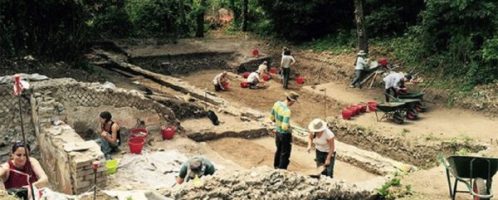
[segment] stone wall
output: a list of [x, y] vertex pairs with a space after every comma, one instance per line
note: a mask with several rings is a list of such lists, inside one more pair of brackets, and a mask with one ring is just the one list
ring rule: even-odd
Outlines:
[[[47, 174], [52, 189], [68, 194], [80, 194], [92, 189], [95, 175], [92, 168], [92, 161], [99, 161], [101, 164], [97, 170], [97, 182], [99, 187], [105, 186], [107, 178], [105, 173], [104, 156], [100, 149], [99, 145], [93, 141], [85, 142], [69, 125], [61, 125], [59, 126], [52, 126], [42, 129], [38, 136], [38, 140], [42, 159], [41, 162]], [[71, 151], [71, 146], [79, 146], [86, 149], [78, 151]]]
[[[21, 126], [19, 114], [19, 98], [13, 95], [13, 89], [12, 85], [0, 84], [0, 133], [3, 137], [0, 137], [0, 162], [4, 162], [8, 159], [12, 143], [18, 140], [22, 140]], [[24, 127], [25, 134], [29, 143], [30, 143], [34, 153], [37, 149], [35, 139], [36, 141], [33, 127], [30, 125], [32, 120], [31, 117], [31, 113], [29, 97], [29, 91], [25, 91], [21, 97], [21, 102], [22, 112]]]
[[168, 108], [145, 97], [137, 92], [129, 91], [117, 88], [109, 88], [97, 83], [81, 83], [71, 79], [55, 79], [32, 83], [33, 93], [30, 100], [34, 127], [40, 147], [41, 162], [48, 176], [53, 188], [59, 191], [70, 194], [79, 194], [90, 190], [93, 185], [94, 175], [92, 167], [92, 161], [99, 161], [103, 164], [98, 169], [97, 178], [100, 188], [106, 185], [105, 167], [103, 165], [104, 158], [99, 146], [93, 141], [86, 141], [70, 126], [82, 121], [89, 121], [90, 124], [97, 125], [98, 114], [104, 110], [109, 110], [118, 118], [123, 119], [119, 123], [131, 128], [136, 123], [135, 119], [139, 118], [150, 124], [160, 125], [178, 124], [173, 112]]
[[300, 175], [294, 172], [290, 172], [285, 170], [276, 170], [266, 167], [260, 167], [249, 170], [239, 171], [223, 174], [217, 174], [205, 178], [202, 185], [188, 184], [183, 187], [170, 189], [161, 192], [167, 197], [178, 199], [277, 199], [299, 200], [326, 199], [346, 200], [353, 199], [377, 199], [378, 197], [371, 192], [364, 189], [328, 178], [318, 179]]
[[226, 61], [232, 60], [232, 52], [205, 52], [201, 53], [197, 53], [174, 55], [149, 56], [145, 57], [134, 57], [129, 60], [130, 62], [149, 70], [159, 73], [168, 75], [177, 74], [186, 74], [202, 70], [213, 69], [228, 69], [229, 67]]

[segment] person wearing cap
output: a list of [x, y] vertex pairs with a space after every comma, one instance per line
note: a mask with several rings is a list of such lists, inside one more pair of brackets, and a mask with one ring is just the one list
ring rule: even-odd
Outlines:
[[111, 154], [117, 151], [118, 151], [121, 141], [120, 126], [112, 120], [112, 116], [110, 112], [106, 111], [100, 113], [99, 117], [101, 130], [100, 131], [100, 136], [96, 141], [100, 146], [102, 151], [107, 159], [111, 159]]
[[288, 84], [290, 76], [290, 68], [296, 61], [292, 55], [291, 56], [291, 52], [288, 48], [284, 47], [282, 55], [281, 63], [283, 82], [283, 87], [284, 89], [288, 89]]
[[402, 73], [392, 72], [390, 74], [386, 76], [383, 80], [385, 84], [385, 92], [384, 90], [385, 98], [386, 102], [389, 102], [391, 96], [397, 98], [401, 88], [401, 86], [404, 86], [404, 82], [407, 81], [411, 80], [412, 76], [409, 74], [403, 75]]
[[213, 78], [213, 84], [216, 92], [217, 91], [221, 91], [226, 90], [225, 86], [228, 82], [227, 73], [228, 72], [224, 71], [223, 72], [215, 76], [214, 80]]
[[176, 180], [177, 184], [181, 184], [185, 181], [188, 182], [188, 181], [193, 179], [197, 176], [199, 178], [202, 176], [208, 175], [212, 175], [214, 174], [216, 170], [213, 164], [208, 160], [202, 157], [194, 157], [183, 163], [180, 170], [179, 175]]
[[320, 119], [315, 119], [310, 122], [308, 128], [311, 134], [308, 134], [308, 146], [307, 148], [308, 154], [311, 150], [314, 144], [316, 156], [315, 160], [317, 164], [317, 167], [324, 166], [325, 167], [321, 174], [333, 178], [334, 167], [335, 163], [336, 154], [335, 143], [335, 134], [327, 127], [327, 123]]
[[287, 169], [289, 163], [289, 159], [291, 154], [292, 144], [291, 146], [292, 138], [292, 134], [290, 128], [290, 124], [291, 110], [288, 108], [291, 106], [298, 100], [299, 94], [292, 91], [286, 94], [286, 99], [283, 101], [277, 101], [273, 106], [271, 111], [270, 120], [274, 122], [275, 126], [272, 132], [275, 136], [276, 150], [274, 160], [274, 169]]
[[351, 83], [350, 87], [354, 88], [355, 87], [361, 87], [360, 84], [361, 82], [361, 78], [366, 70], [368, 69], [368, 59], [366, 59], [366, 53], [364, 50], [360, 50], [357, 54], [357, 58], [354, 65], [355, 65], [355, 76]]
[[22, 188], [29, 188], [30, 182], [34, 187], [39, 188], [48, 186], [48, 178], [45, 172], [41, 166], [38, 160], [30, 156], [30, 149], [29, 145], [21, 141], [17, 141], [12, 147], [11, 152], [11, 158], [5, 163], [1, 165], [0, 170], [0, 177], [3, 181], [5, 189], [9, 191]]

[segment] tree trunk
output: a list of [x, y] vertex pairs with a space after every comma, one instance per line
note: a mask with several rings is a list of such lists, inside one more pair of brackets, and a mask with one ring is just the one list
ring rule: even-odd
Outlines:
[[243, 32], [247, 31], [247, 26], [248, 4], [248, 0], [242, 0], [242, 12], [241, 16], [242, 20], [241, 24], [241, 28]]
[[365, 19], [363, 9], [365, 4], [365, 0], [354, 0], [355, 10], [355, 20], [357, 28], [357, 47], [359, 50], [363, 50], [368, 53], [368, 40], [366, 32], [365, 23]]
[[206, 5], [206, 0], [201, 0], [200, 3], [199, 13], [197, 15], [196, 20], [197, 24], [196, 37], [204, 37], [204, 17]]
[[235, 3], [235, 0], [230, 0], [229, 2], [229, 6], [230, 8], [233, 12], [233, 18], [234, 22], [237, 22], [239, 18], [239, 13]]

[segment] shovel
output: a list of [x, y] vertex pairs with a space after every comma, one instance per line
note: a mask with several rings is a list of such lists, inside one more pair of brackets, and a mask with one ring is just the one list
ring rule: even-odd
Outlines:
[[308, 171], [308, 173], [307, 173], [310, 177], [319, 179], [321, 175], [321, 174], [325, 169], [326, 166], [322, 164], [323, 165], [321, 165], [314, 169]]

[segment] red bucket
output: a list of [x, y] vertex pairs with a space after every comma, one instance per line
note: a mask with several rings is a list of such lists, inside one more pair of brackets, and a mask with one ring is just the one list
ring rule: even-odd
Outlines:
[[141, 154], [141, 152], [145, 142], [144, 139], [145, 138], [133, 137], [135, 138], [131, 138], [128, 140], [129, 150], [130, 148], [130, 153], [139, 154]]
[[223, 88], [226, 90], [230, 89], [229, 88], [229, 82], [223, 82], [225, 83], [221, 83], [223, 84]]
[[299, 84], [304, 84], [305, 80], [304, 77], [300, 76], [299, 75], [296, 79], [296, 83]]
[[265, 81], [269, 81], [270, 80], [270, 76], [268, 74], [264, 74], [263, 77], [264, 82]]
[[242, 74], [243, 78], [247, 78], [250, 74], [250, 72], [245, 72]]
[[359, 104], [356, 106], [360, 108], [359, 109], [361, 113], [365, 113], [367, 110], [367, 106], [364, 104]]
[[278, 72], [278, 68], [276, 67], [271, 67], [270, 69], [270, 73], [277, 74]]
[[342, 111], [342, 115], [343, 119], [348, 120], [350, 120], [353, 114], [352, 111], [346, 108], [347, 109], [343, 109]]
[[376, 111], [377, 107], [377, 102], [373, 101], [367, 103], [369, 112], [374, 111]]
[[174, 136], [176, 132], [176, 127], [174, 126], [169, 126], [171, 127], [163, 128], [161, 131], [162, 136], [163, 140], [171, 140]]
[[258, 57], [260, 53], [259, 54], [259, 50], [255, 48], [256, 49], [251, 50], [253, 51], [251, 52], [253, 57]]
[[143, 128], [132, 128], [134, 129], [130, 129], [130, 138], [142, 138], [144, 141], [145, 139], [148, 135], [148, 133], [147, 129]]
[[241, 82], [240, 85], [241, 88], [248, 88], [249, 87], [249, 83], [247, 82]]
[[349, 110], [351, 112], [351, 116], [356, 116], [358, 114], [358, 110], [357, 110], [356, 106], [350, 106], [345, 109]]

